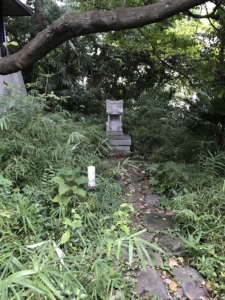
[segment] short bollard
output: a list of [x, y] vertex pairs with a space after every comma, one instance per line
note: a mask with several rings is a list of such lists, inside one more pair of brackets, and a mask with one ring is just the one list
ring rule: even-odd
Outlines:
[[92, 188], [96, 187], [95, 178], [95, 166], [88, 166], [88, 187], [90, 188]]

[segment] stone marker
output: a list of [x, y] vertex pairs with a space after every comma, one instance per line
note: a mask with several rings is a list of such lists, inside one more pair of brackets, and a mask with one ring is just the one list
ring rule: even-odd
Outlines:
[[123, 106], [123, 100], [116, 101], [106, 100], [106, 108], [107, 118], [106, 129], [106, 133], [109, 137], [109, 143], [112, 149], [117, 151], [117, 154], [125, 154], [130, 152], [131, 139], [130, 139], [129, 135], [125, 135], [123, 132], [122, 124]]

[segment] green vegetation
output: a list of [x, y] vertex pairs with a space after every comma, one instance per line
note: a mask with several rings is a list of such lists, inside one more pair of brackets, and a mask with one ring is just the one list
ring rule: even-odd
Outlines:
[[[80, 116], [81, 121], [75, 121], [80, 118], [63, 110], [56, 112], [47, 113], [48, 108], [40, 94], [36, 96], [4, 98], [0, 103], [2, 116], [0, 120], [1, 158], [0, 189], [0, 230], [1, 264], [0, 293], [2, 299], [85, 299], [108, 299], [118, 290], [126, 294], [129, 287], [125, 282], [123, 276], [115, 268], [119, 263], [120, 255], [124, 248], [129, 250], [129, 264], [132, 264], [134, 256], [138, 255], [140, 263], [144, 265], [144, 255], [152, 262], [144, 246], [158, 250], [157, 246], [150, 244], [138, 237], [138, 231], [130, 228], [129, 214], [133, 211], [133, 207], [122, 202], [123, 191], [120, 185], [114, 180], [124, 172], [124, 165], [115, 166], [103, 161], [102, 151], [106, 151], [107, 140], [103, 131], [99, 126], [89, 125]], [[99, 189], [94, 190], [84, 188], [87, 182], [86, 169], [89, 164], [93, 164], [97, 167]]]
[[[105, 157], [108, 147], [105, 131], [105, 99], [124, 99], [123, 129], [132, 137], [132, 159], [124, 162], [134, 164], [133, 159], [147, 162], [151, 187], [160, 197], [161, 207], [175, 212], [179, 228], [174, 234], [180, 236], [189, 254], [189, 263], [198, 269], [211, 286], [213, 296], [225, 297], [225, 105], [224, 74], [225, 64], [224, 16], [225, 2], [221, 2], [212, 19], [191, 18], [185, 15], [179, 15], [144, 28], [84, 36], [72, 39], [55, 49], [23, 74], [29, 94], [26, 98], [21, 95], [4, 96], [0, 101], [0, 251], [0, 299], [109, 299], [119, 289], [126, 299], [136, 299], [131, 286], [124, 282], [123, 270], [118, 271], [120, 253], [124, 249], [128, 250], [130, 266], [135, 256], [144, 264], [145, 248], [135, 229], [130, 227], [129, 218], [133, 208], [123, 202], [125, 192], [117, 182], [125, 172], [124, 165], [113, 166]], [[66, 11], [107, 10], [121, 5], [121, 1], [66, 1], [60, 6], [58, 2], [42, 0], [42, 21], [38, 24], [36, 19], [6, 19], [11, 54], [21, 48], [42, 28], [46, 27]], [[95, 190], [85, 189], [87, 165], [96, 165], [99, 187]], [[142, 5], [142, 1], [132, 0], [126, 2], [127, 6]], [[158, 250], [156, 246], [146, 242], [145, 246]], [[24, 28], [29, 28], [29, 32], [24, 35]], [[192, 13], [201, 13], [197, 7]], [[34, 1], [27, 1], [31, 6]]]

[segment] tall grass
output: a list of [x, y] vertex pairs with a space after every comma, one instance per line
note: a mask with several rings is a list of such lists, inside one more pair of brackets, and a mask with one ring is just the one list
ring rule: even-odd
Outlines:
[[[0, 298], [5, 300], [14, 299], [110, 299], [116, 290], [121, 290], [123, 299], [133, 299], [132, 290], [132, 284], [125, 284], [121, 268], [115, 268], [119, 263], [120, 254], [123, 249], [128, 250], [128, 259], [130, 266], [136, 257], [144, 266], [144, 256], [151, 260], [146, 251], [145, 247], [149, 247], [157, 251], [158, 247], [140, 239], [137, 231], [129, 226], [129, 214], [132, 208], [122, 202], [122, 188], [113, 180], [115, 167], [101, 161], [102, 153], [106, 150], [107, 140], [103, 131], [97, 126], [90, 126], [81, 122], [75, 122], [72, 115], [62, 110], [58, 112], [47, 112], [48, 108], [40, 97], [30, 97], [24, 98], [3, 99], [0, 103], [0, 138], [1, 146], [0, 163], [0, 245], [1, 249], [0, 258]], [[98, 174], [99, 189], [95, 190], [85, 190], [86, 169], [89, 164], [95, 164]]]

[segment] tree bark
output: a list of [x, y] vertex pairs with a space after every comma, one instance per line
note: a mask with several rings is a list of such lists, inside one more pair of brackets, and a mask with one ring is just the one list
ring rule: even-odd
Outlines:
[[44, 18], [42, 10], [41, 1], [39, 0], [35, 0], [34, 3], [34, 17], [33, 17], [39, 28], [39, 29], [43, 30], [45, 26], [44, 25]]
[[43, 57], [56, 47], [66, 41], [74, 37], [96, 33], [122, 30], [135, 28], [158, 22], [203, 3], [208, 2], [205, 0], [163, 0], [157, 3], [145, 6], [129, 8], [121, 7], [107, 11], [89, 11], [81, 13], [67, 13], [55, 21], [48, 27], [37, 34], [35, 38], [28, 43], [23, 49], [12, 55], [0, 59], [0, 74], [5, 75], [22, 70], [32, 65]]

